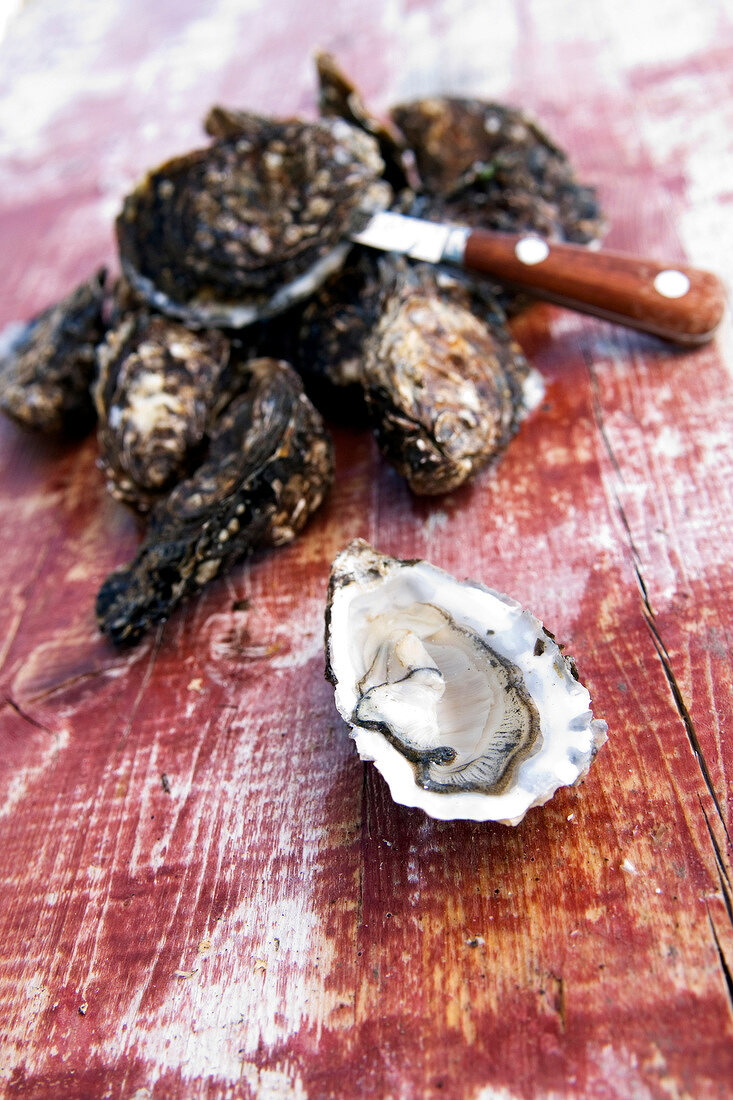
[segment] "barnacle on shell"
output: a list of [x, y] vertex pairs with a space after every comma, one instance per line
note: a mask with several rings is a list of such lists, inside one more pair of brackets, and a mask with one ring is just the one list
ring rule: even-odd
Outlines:
[[542, 393], [541, 383], [505, 327], [503, 314], [487, 295], [478, 301], [476, 289], [463, 279], [427, 265], [408, 266], [402, 260], [383, 263], [385, 290], [379, 320], [366, 344], [363, 379], [369, 412], [382, 453], [407, 479], [411, 489], [418, 494], [439, 494], [456, 488], [499, 455], [515, 432], [522, 415], [536, 404]]
[[294, 120], [278, 121], [215, 107], [207, 120], [208, 129], [219, 137], [210, 146], [169, 161], [147, 175], [126, 199], [116, 224], [123, 269], [135, 289], [155, 307], [197, 325], [241, 326], [281, 311], [312, 292], [342, 264], [349, 247], [348, 234], [358, 229], [369, 214], [388, 205], [392, 190], [380, 177], [384, 166], [373, 138], [338, 118], [311, 123]]
[[139, 311], [127, 315], [107, 336], [97, 350], [99, 371], [94, 389], [99, 425], [100, 466], [106, 474], [107, 486], [112, 495], [143, 512], [148, 510], [154, 501], [192, 470], [222, 396], [222, 381], [230, 360], [230, 341], [218, 331], [192, 331], [166, 317]]
[[148, 531], [132, 564], [108, 576], [98, 594], [96, 608], [100, 629], [117, 644], [135, 642], [153, 624], [167, 619], [180, 601], [250, 554], [257, 546], [277, 546], [292, 541], [324, 498], [333, 476], [332, 444], [320, 416], [305, 395], [299, 377], [286, 362], [263, 358], [249, 361], [244, 374], [246, 389], [232, 399], [216, 420], [204, 462], [151, 509]]
[[543, 805], [560, 786], [575, 784], [585, 775], [606, 737], [606, 723], [593, 718], [588, 690], [580, 684], [573, 661], [564, 655], [540, 621], [510, 598], [474, 582], [461, 582], [425, 561], [402, 561], [379, 552], [360, 539], [353, 542], [335, 559], [331, 570], [326, 617], [327, 678], [334, 684], [336, 705], [349, 726], [361, 758], [372, 761], [387, 781], [394, 800], [440, 819], [493, 820], [516, 826], [530, 807]]
[[22, 426], [47, 433], [81, 435], [93, 425], [95, 413], [89, 390], [95, 367], [95, 346], [102, 337], [105, 327], [103, 317], [105, 272], [103, 268], [59, 302], [45, 310], [28, 323], [14, 340], [8, 352], [0, 361], [0, 408]]

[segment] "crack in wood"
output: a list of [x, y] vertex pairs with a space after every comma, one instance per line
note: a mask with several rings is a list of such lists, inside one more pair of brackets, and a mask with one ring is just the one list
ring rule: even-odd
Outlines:
[[[626, 534], [633, 568], [641, 598], [643, 616], [669, 686], [673, 699], [701, 774], [718, 816], [729, 846], [731, 842], [730, 834], [694, 724], [673, 669], [671, 659], [658, 627], [647, 586], [643, 576], [641, 561], [622, 502], [614, 487], [613, 498], [621, 522]], [[597, 376], [593, 362], [583, 352], [590, 379], [594, 418], [610, 462], [621, 484], [624, 480], [605, 426]], [[723, 856], [699, 793], [698, 798], [711, 843], [720, 891], [729, 921], [733, 924], [733, 900], [731, 896], [731, 884]], [[706, 901], [708, 917], [720, 966], [725, 980], [729, 1006], [733, 1012], [733, 976]]]
[[731, 839], [720, 802], [715, 791], [714, 785], [691, 717], [672, 667], [670, 658], [656, 624], [651, 608], [647, 605], [645, 617], [678, 711], [683, 722], [689, 741], [705, 783], [718, 815], [729, 846], [731, 845]]
[[730, 876], [726, 867], [724, 858], [712, 829], [710, 822], [699, 794], [698, 798], [701, 808], [715, 852], [717, 861], [719, 865], [721, 873], [725, 878], [729, 892], [732, 886]]
[[44, 731], [58, 738], [58, 733], [28, 713], [5, 691], [3, 698], [4, 698], [4, 705], [8, 706], [13, 710], [24, 720], [36, 728]]
[[563, 976], [552, 974], [551, 976], [555, 986], [555, 1002], [553, 1006], [559, 1017], [562, 1032], [566, 1032], [566, 995], [565, 982]]
[[714, 851], [723, 899], [730, 923], [733, 927], [733, 900], [731, 896], [731, 881], [721, 852], [700, 796], [698, 794], [698, 798]]
[[[729, 846], [731, 838], [720, 801], [716, 793], [712, 778], [691, 716], [672, 666], [672, 662], [659, 630], [646, 583], [643, 576], [640, 558], [622, 502], [614, 488], [613, 497], [622, 524], [626, 532], [633, 568], [642, 599], [642, 611], [688, 739], [709, 794], [714, 804]], [[597, 374], [593, 362], [583, 349], [583, 355], [590, 378], [594, 416], [597, 428], [602, 439], [609, 459], [621, 482], [624, 480], [605, 426]], [[717, 862], [717, 844], [714, 849]]]
[[725, 980], [730, 1008], [733, 1013], [733, 975], [725, 957], [709, 907], [706, 901], [706, 906], [707, 914], [720, 966]]
[[357, 928], [361, 929], [363, 922], [364, 896], [364, 853], [363, 849], [364, 827], [367, 817], [367, 766], [364, 762], [362, 765], [362, 791], [361, 804], [362, 826], [362, 844], [360, 848], [359, 874], [358, 895]]
[[46, 702], [54, 696], [84, 681], [102, 676], [109, 672], [110, 668], [115, 669], [120, 666], [113, 665], [108, 667], [88, 670], [70, 676], [54, 685], [27, 697], [28, 701], [32, 703]]

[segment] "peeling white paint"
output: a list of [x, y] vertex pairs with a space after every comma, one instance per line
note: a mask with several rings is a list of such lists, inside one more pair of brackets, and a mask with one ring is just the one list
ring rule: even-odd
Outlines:
[[652, 449], [657, 456], [673, 459], [678, 458], [685, 454], [686, 448], [679, 429], [666, 424], [660, 429], [652, 444]]
[[[475, 1094], [474, 1100], [521, 1100], [518, 1094], [504, 1087], [496, 1087], [491, 1085], [487, 1085], [480, 1088]], [[543, 1093], [543, 1100], [555, 1100], [556, 1094], [548, 1093]]]
[[[32, 762], [14, 773], [0, 778], [0, 819], [8, 817], [26, 796], [31, 788], [42, 779], [44, 773], [56, 765], [59, 755], [69, 745], [70, 731], [63, 727], [54, 731], [29, 727], [24, 718], [18, 715], [17, 720], [19, 724], [33, 731], [29, 736], [36, 747], [32, 755]], [[6, 781], [4, 791], [1, 786], [3, 777]]]

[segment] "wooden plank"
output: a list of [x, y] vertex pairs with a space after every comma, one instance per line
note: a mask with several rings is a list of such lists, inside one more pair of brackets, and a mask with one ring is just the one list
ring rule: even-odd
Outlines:
[[[132, 653], [116, 654], [96, 634], [91, 605], [102, 577], [131, 554], [138, 537], [133, 519], [104, 494], [93, 441], [60, 448], [0, 425], [0, 528], [4, 563], [0, 607], [0, 882], [0, 1090], [25, 1097], [462, 1097], [485, 1100], [531, 1097], [724, 1097], [733, 1076], [731, 878], [731, 444], [733, 413], [730, 331], [715, 345], [689, 354], [539, 305], [517, 323], [517, 333], [547, 381], [547, 396], [495, 470], [444, 500], [416, 501], [378, 456], [369, 435], [337, 431], [337, 481], [328, 503], [295, 545], [257, 559], [211, 587]], [[281, 113], [314, 108], [309, 52], [316, 44], [334, 50], [376, 105], [441, 88], [497, 96], [533, 107], [603, 191], [614, 245], [704, 263], [729, 276], [732, 264], [719, 229], [730, 203], [732, 23], [723, 5], [529, 3], [279, 4], [264, 15], [221, 0], [207, 6], [132, 1], [87, 10], [26, 5], [9, 25], [0, 80], [2, 320], [31, 314], [112, 254], [110, 223], [124, 189], [144, 168], [199, 141], [198, 120], [214, 99]], [[323, 676], [322, 617], [329, 562], [357, 534], [391, 553], [427, 558], [510, 593], [538, 613], [574, 655], [611, 736], [586, 782], [531, 813], [518, 828], [433, 821], [392, 803], [382, 779], [356, 759]]]

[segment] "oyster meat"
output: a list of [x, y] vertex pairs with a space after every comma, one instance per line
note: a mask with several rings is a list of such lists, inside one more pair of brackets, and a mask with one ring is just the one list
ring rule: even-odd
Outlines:
[[99, 423], [100, 466], [104, 470], [110, 494], [141, 511], [147, 511], [156, 499], [189, 473], [222, 397], [222, 377], [230, 361], [230, 341], [218, 331], [193, 331], [167, 318], [140, 311], [127, 315], [108, 335], [97, 351], [99, 369], [94, 391]]
[[168, 161], [148, 175], [125, 200], [116, 224], [122, 266], [133, 288], [155, 307], [192, 324], [238, 327], [280, 312], [312, 292], [343, 263], [350, 246], [347, 237], [372, 213], [389, 205], [392, 188], [380, 177], [384, 167], [374, 138], [338, 118], [309, 123], [294, 120], [278, 121], [214, 107], [207, 120], [207, 129], [216, 139], [211, 146]]
[[90, 390], [95, 368], [95, 346], [103, 336], [105, 325], [103, 321], [105, 270], [101, 270], [52, 307], [48, 308], [28, 323], [14, 339], [7, 353], [0, 361], [0, 409], [24, 427], [51, 434], [81, 436], [94, 424], [95, 412]]
[[462, 278], [428, 265], [409, 266], [403, 261], [382, 261], [384, 296], [379, 320], [366, 344], [363, 378], [369, 412], [382, 453], [408, 481], [416, 494], [439, 494], [455, 489], [500, 454], [516, 431], [521, 417], [541, 399], [543, 389], [539, 375], [530, 367], [505, 326], [503, 313], [487, 293]]
[[300, 379], [288, 363], [262, 357], [249, 362], [243, 374], [245, 389], [231, 400], [214, 423], [206, 456], [199, 467], [153, 507], [146, 536], [132, 564], [108, 576], [98, 594], [96, 608], [100, 629], [117, 644], [136, 642], [152, 624], [165, 620], [181, 601], [260, 546], [281, 546], [294, 538], [322, 501], [330, 485], [333, 471], [332, 445], [321, 418], [303, 392]]
[[336, 705], [349, 725], [361, 759], [373, 761], [387, 782], [394, 800], [440, 819], [494, 820], [516, 826], [530, 808], [544, 804], [559, 787], [577, 783], [585, 774], [606, 737], [606, 723], [593, 718], [588, 690], [579, 683], [573, 659], [565, 657], [539, 620], [513, 600], [474, 582], [460, 582], [428, 562], [395, 560], [357, 539], [336, 558], [331, 569], [326, 624], [327, 678], [334, 684]]

